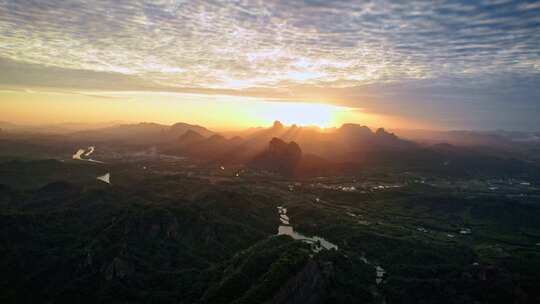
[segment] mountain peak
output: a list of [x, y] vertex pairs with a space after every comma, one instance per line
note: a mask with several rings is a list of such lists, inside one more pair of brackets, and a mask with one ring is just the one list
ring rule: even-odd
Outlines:
[[388, 132], [383, 128], [380, 128], [374, 133], [378, 136], [390, 137], [394, 137], [398, 138], [397, 137], [394, 133]]
[[172, 125], [171, 124], [171, 128], [189, 127], [197, 127], [199, 126], [189, 124], [182, 122], [178, 122], [176, 123]]
[[252, 166], [271, 171], [275, 171], [285, 175], [292, 175], [295, 171], [302, 157], [302, 151], [297, 143], [293, 141], [287, 143], [281, 139], [274, 137], [269, 143], [267, 150], [258, 155], [251, 163]]
[[278, 120], [277, 120], [275, 121], [274, 122], [272, 128], [277, 129], [281, 129], [285, 126]]
[[289, 149], [290, 144], [292, 148], [293, 149], [297, 148], [299, 149], [298, 145], [294, 142], [292, 142], [288, 144], [280, 138], [275, 137], [274, 136], [269, 143], [268, 147], [268, 151], [271, 153], [275, 153], [279, 154]]
[[369, 136], [373, 135], [373, 133], [370, 128], [358, 124], [348, 123], [344, 123], [338, 130], [339, 133], [345, 134], [349, 136]]
[[191, 142], [200, 140], [204, 139], [204, 136], [203, 136], [197, 132], [192, 130], [189, 130], [179, 137], [178, 141], [181, 142]]

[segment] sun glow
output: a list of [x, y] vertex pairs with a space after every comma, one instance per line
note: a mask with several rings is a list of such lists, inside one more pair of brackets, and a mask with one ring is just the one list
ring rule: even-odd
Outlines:
[[325, 104], [302, 102], [266, 102], [260, 107], [264, 107], [263, 118], [265, 124], [268, 124], [276, 120], [278, 120], [287, 125], [297, 124], [303, 126], [317, 126], [322, 128], [333, 127], [338, 123], [337, 118], [338, 114], [342, 112], [347, 112], [351, 110], [346, 107], [337, 106]]
[[361, 109], [335, 105], [303, 101], [288, 101], [239, 96], [193, 94], [165, 92], [109, 91], [72, 91], [66, 92], [30, 90], [20, 91], [0, 91], [0, 112], [17, 122], [43, 124], [75, 121], [96, 123], [115, 121], [134, 122], [149, 121], [167, 124], [182, 122], [200, 124], [213, 129], [237, 129], [260, 126], [270, 126], [276, 119], [286, 125], [315, 126], [323, 128], [340, 126], [343, 122], [356, 122], [364, 124], [374, 124], [380, 119], [362, 111]]

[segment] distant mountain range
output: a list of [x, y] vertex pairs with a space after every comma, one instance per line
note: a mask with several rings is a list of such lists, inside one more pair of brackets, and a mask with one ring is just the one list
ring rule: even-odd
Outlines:
[[[460, 131], [403, 132], [408, 140], [381, 128], [374, 131], [367, 127], [357, 124], [345, 124], [338, 128], [322, 129], [316, 127], [286, 126], [276, 120], [270, 128], [252, 128], [228, 137], [201, 126], [184, 123], [169, 125], [153, 123], [123, 124], [59, 135], [46, 140], [51, 141], [81, 144], [105, 144], [109, 146], [120, 146], [140, 148], [153, 148], [163, 154], [187, 157], [194, 161], [215, 165], [238, 165], [275, 172], [285, 175], [302, 175], [353, 174], [371, 167], [382, 167], [420, 170], [448, 174], [467, 174], [471, 175], [501, 171], [513, 174], [525, 171], [534, 171], [536, 167], [527, 169], [531, 163], [540, 164], [540, 145], [536, 144], [535, 137], [539, 134], [531, 133], [526, 136], [522, 133], [508, 132], [489, 133]], [[2, 137], [6, 138], [0, 145], [12, 150], [17, 150], [16, 140], [6, 135], [11, 133], [8, 128]], [[38, 137], [32, 137], [31, 142], [39, 144]], [[33, 150], [48, 150], [36, 146]], [[9, 124], [1, 124], [10, 128]]]
[[501, 146], [519, 144], [540, 143], [540, 132], [530, 132], [508, 131], [501, 130], [489, 131], [480, 131], [460, 130], [446, 131], [424, 130], [418, 130], [398, 129], [394, 131], [402, 137], [419, 142], [430, 143], [448, 143], [457, 145], [478, 146], [482, 145], [487, 146]]
[[[149, 122], [135, 123], [110, 122], [96, 123], [80, 123], [74, 122], [50, 124], [34, 124], [30, 125], [13, 123], [8, 121], [0, 121], [0, 127], [4, 132], [15, 133], [21, 133], [75, 135], [83, 134], [95, 137], [105, 134], [105, 138], [121, 139], [136, 140], [134, 133], [158, 135], [163, 132], [176, 136], [180, 136], [187, 130], [193, 130], [205, 136], [217, 133], [200, 126], [180, 122], [172, 125], [168, 125]], [[393, 133], [402, 139], [410, 141], [432, 144], [441, 143], [447, 143], [457, 145], [476, 146], [483, 145], [500, 146], [516, 144], [540, 143], [540, 131], [529, 131], [531, 132], [498, 130], [488, 131], [454, 130], [443, 131], [437, 130], [393, 129]], [[321, 129], [317, 127], [301, 127], [294, 125], [287, 127], [277, 120], [271, 128], [256, 127], [241, 131], [229, 132], [218, 132], [226, 137], [239, 136], [243, 138], [249, 138], [256, 142], [260, 139], [259, 145], [263, 146], [273, 137], [278, 137], [287, 141], [293, 140], [306, 147], [306, 138], [311, 139], [315, 133], [322, 139], [327, 135], [339, 131], [344, 134], [349, 133], [364, 134], [363, 142], [372, 133], [379, 134], [392, 133], [380, 128], [373, 133], [368, 127], [349, 123], [343, 125], [339, 128]], [[171, 139], [166, 136], [160, 136], [156, 141]]]
[[33, 125], [18, 124], [7, 122], [0, 121], [0, 129], [11, 132], [20, 133], [29, 133], [52, 134], [67, 134], [79, 131], [86, 130], [92, 130], [114, 126], [119, 124], [119, 122], [88, 123], [79, 123], [73, 122], [50, 124], [31, 124]]
[[471, 175], [505, 171], [511, 174], [528, 171], [528, 164], [490, 150], [456, 146], [447, 144], [424, 145], [411, 141], [402, 139], [394, 134], [381, 129], [373, 131], [367, 127], [356, 124], [345, 124], [339, 128], [324, 130], [314, 127], [301, 127], [294, 125], [288, 127], [276, 121], [272, 127], [249, 130], [239, 136], [229, 138], [213, 133], [204, 135], [191, 128], [174, 141], [162, 144], [160, 148], [163, 153], [184, 156], [210, 164], [240, 164], [251, 168], [272, 171], [288, 176], [311, 176], [354, 173], [375, 167], [401, 168], [405, 170], [409, 168], [425, 171], [459, 175], [466, 174]]
[[70, 134], [73, 137], [85, 138], [94, 141], [115, 141], [130, 144], [155, 144], [174, 141], [188, 131], [193, 131], [203, 136], [208, 136], [214, 133], [203, 127], [182, 123], [177, 123], [171, 126], [154, 123], [141, 123], [137, 124], [127, 124], [117, 125], [105, 128], [85, 131], [81, 131]]
[[304, 154], [313, 155], [338, 161], [356, 161], [358, 156], [369, 151], [394, 150], [411, 148], [417, 146], [412, 142], [404, 141], [393, 134], [380, 129], [375, 132], [364, 126], [353, 124], [346, 124], [339, 128], [330, 130], [323, 130], [312, 127], [301, 127], [294, 125], [287, 127], [277, 120], [272, 127], [246, 131], [246, 133], [228, 139], [223, 136], [213, 133], [209, 133], [206, 129], [202, 132], [191, 127], [185, 128], [186, 132], [173, 141], [168, 141], [162, 146], [162, 150], [171, 154], [188, 156], [196, 158], [223, 162], [240, 161], [246, 161], [255, 157], [264, 152], [271, 155], [283, 148], [286, 142], [290, 145], [300, 147]]

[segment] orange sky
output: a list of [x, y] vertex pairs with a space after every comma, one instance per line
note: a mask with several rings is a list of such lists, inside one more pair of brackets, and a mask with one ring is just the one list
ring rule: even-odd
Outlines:
[[0, 120], [28, 123], [127, 121], [153, 121], [165, 123], [184, 121], [216, 127], [234, 128], [268, 124], [276, 118], [291, 123], [330, 126], [348, 122], [391, 128], [404, 128], [540, 130], [540, 79], [539, 24], [540, 5], [521, 1], [463, 1], [389, 1], [245, 1], [194, 1], [81, 1], [74, 5], [69, 1], [49, 1], [45, 4], [29, 4], [23, 1], [0, 1]]
[[117, 121], [128, 122], [148, 121], [167, 124], [178, 122], [184, 122], [203, 125], [215, 129], [236, 129], [269, 125], [275, 120], [279, 120], [288, 125], [295, 123], [299, 125], [316, 125], [322, 127], [334, 127], [346, 122], [354, 122], [371, 126], [400, 127], [405, 123], [412, 127], [415, 125], [395, 118], [364, 112], [362, 109], [307, 101], [286, 102], [282, 101], [270, 101], [264, 98], [218, 95], [188, 94], [161, 92], [91, 91], [66, 91], [2, 90], [0, 94], [0, 121], [5, 121], [23, 124], [44, 124], [70, 122], [96, 123]]

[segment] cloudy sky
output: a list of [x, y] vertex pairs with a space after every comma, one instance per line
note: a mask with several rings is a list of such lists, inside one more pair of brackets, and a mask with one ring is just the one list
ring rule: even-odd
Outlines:
[[17, 107], [29, 100], [46, 108], [55, 102], [51, 94], [66, 94], [76, 102], [84, 97], [87, 103], [114, 103], [128, 95], [138, 100], [149, 94], [176, 94], [173, 102], [180, 108], [184, 100], [192, 108], [197, 100], [234, 102], [236, 97], [244, 108], [251, 102], [293, 102], [330, 104], [355, 110], [374, 117], [394, 117], [396, 121], [412, 121], [424, 126], [457, 129], [489, 129], [540, 130], [540, 1], [326, 1], [322, 0], [288, 1], [184, 1], [180, 0], [144, 1], [51, 1], [0, 0], [0, 108], [5, 107], [0, 120], [16, 120]]

